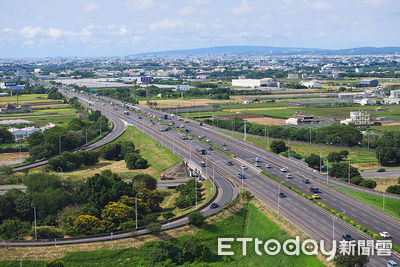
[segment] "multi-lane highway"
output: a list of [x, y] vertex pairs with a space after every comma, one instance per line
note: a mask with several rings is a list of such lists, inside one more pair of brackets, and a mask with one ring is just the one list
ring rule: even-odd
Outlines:
[[[115, 104], [122, 105], [121, 101], [105, 98], [100, 102], [95, 103], [105, 112], [113, 113], [129, 121], [136, 127], [180, 155], [185, 155], [205, 162], [207, 166], [202, 170], [210, 175], [213, 171], [221, 175], [213, 177], [219, 183], [227, 178], [235, 182], [251, 192], [271, 208], [278, 210], [278, 205], [280, 214], [313, 238], [317, 240], [324, 240], [331, 243], [333, 237], [337, 240], [341, 240], [343, 233], [350, 233], [355, 239], [372, 239], [368, 235], [343, 221], [335, 218], [332, 214], [283, 186], [279, 188], [279, 184], [260, 173], [261, 170], [265, 170], [280, 179], [306, 193], [310, 193], [308, 184], [303, 183], [303, 177], [308, 177], [313, 185], [317, 185], [321, 191], [322, 202], [362, 225], [375, 232], [388, 231], [393, 235], [393, 243], [399, 245], [400, 241], [399, 231], [400, 225], [398, 220], [345, 195], [323, 184], [315, 173], [306, 168], [301, 167], [272, 153], [246, 143], [216, 132], [206, 126], [201, 126], [193, 121], [184, 125], [185, 128], [190, 128], [191, 133], [198, 136], [204, 135], [212, 143], [221, 147], [224, 142], [229, 152], [236, 155], [235, 160], [218, 150], [208, 151], [206, 155], [200, 155], [197, 151], [199, 147], [208, 148], [205, 144], [197, 140], [182, 140], [179, 131], [173, 130], [160, 132], [158, 123], [152, 123], [150, 118], [136, 114], [124, 115], [121, 107], [116, 110], [108, 104], [102, 106], [103, 101], [111, 101]], [[374, 257], [370, 259], [373, 266], [378, 266], [384, 263], [389, 257]], [[141, 112], [148, 116], [152, 115], [160, 118], [161, 113], [150, 109], [141, 107]], [[293, 179], [288, 179], [279, 171], [284, 166], [293, 175]], [[165, 122], [174, 121], [174, 126], [179, 126], [184, 123], [178, 120], [176, 116]], [[261, 160], [261, 167], [254, 167], [254, 158], [258, 156]], [[288, 196], [282, 199], [278, 198], [278, 192], [284, 192]], [[245, 179], [239, 179], [238, 174], [244, 172]], [[227, 161], [233, 161], [233, 166], [226, 165]], [[247, 165], [246, 171], [241, 168], [242, 164]], [[270, 164], [272, 168], [265, 168], [266, 163]], [[84, 99], [88, 96], [79, 96]]]

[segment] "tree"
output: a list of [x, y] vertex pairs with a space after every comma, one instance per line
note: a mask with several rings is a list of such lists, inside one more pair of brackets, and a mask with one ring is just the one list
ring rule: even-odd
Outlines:
[[103, 230], [101, 222], [97, 217], [89, 215], [80, 215], [75, 219], [74, 223], [75, 233], [78, 235], [90, 235], [99, 233], [103, 232], [104, 228]]
[[193, 212], [188, 215], [189, 223], [190, 224], [195, 226], [199, 226], [203, 224], [205, 218], [204, 217], [202, 213], [198, 211], [194, 212]]
[[31, 228], [31, 224], [28, 222], [24, 222], [18, 219], [6, 219], [0, 226], [0, 238], [3, 239], [15, 239], [13, 240], [23, 239], [29, 232]]
[[104, 171], [99, 174], [98, 173], [91, 177], [86, 180], [86, 181], [79, 190], [77, 194], [78, 196], [78, 201], [81, 203], [86, 203], [92, 206], [97, 213], [100, 214], [100, 212], [109, 202], [114, 201], [118, 201], [123, 195], [132, 196], [134, 195], [131, 184], [125, 183], [118, 174], [114, 174], [110, 171]]
[[[63, 232], [59, 229], [55, 227], [51, 226], [39, 226], [41, 227], [37, 227], [37, 238], [40, 239], [48, 239], [61, 238], [64, 236]], [[31, 229], [30, 234], [30, 236], [34, 238], [35, 237], [35, 233], [34, 229]]]
[[146, 230], [147, 230], [151, 233], [156, 233], [161, 231], [161, 224], [157, 222], [151, 222], [151, 223], [147, 225]]
[[10, 132], [4, 127], [0, 127], [0, 144], [12, 143], [14, 141], [13, 134]]
[[342, 156], [342, 160], [344, 158], [347, 158], [349, 154], [349, 151], [347, 150], [342, 150], [338, 153]]
[[318, 155], [314, 154], [310, 154], [305, 160], [306, 163], [308, 163], [309, 167], [316, 169], [318, 169], [324, 164], [322, 159]]
[[151, 190], [155, 190], [157, 187], [157, 180], [153, 177], [151, 175], [145, 174], [139, 174], [135, 176], [134, 176], [132, 180], [133, 188], [137, 191], [139, 191], [144, 188]]
[[360, 186], [362, 186], [368, 188], [374, 189], [376, 187], [377, 183], [374, 181], [370, 179], [363, 179], [361, 183], [360, 182]]
[[[348, 163], [334, 163], [329, 169], [329, 175], [343, 180], [347, 181], [348, 177], [348, 171], [349, 167]], [[361, 177], [361, 176], [357, 168], [350, 166], [350, 179], [354, 177]]]
[[284, 141], [280, 140], [275, 140], [271, 142], [270, 147], [271, 151], [272, 151], [277, 154], [288, 150], [288, 148], [285, 143]]
[[332, 163], [336, 163], [341, 161], [342, 159], [342, 155], [338, 152], [333, 152], [329, 153], [328, 157], [328, 161]]
[[167, 220], [171, 219], [175, 216], [173, 212], [169, 211], [162, 214], [162, 215], [165, 220]]
[[390, 186], [386, 189], [386, 192], [390, 193], [399, 194], [400, 194], [400, 185], [398, 184]]
[[26, 176], [24, 180], [24, 183], [27, 187], [27, 192], [42, 192], [49, 188], [53, 189], [62, 188], [62, 181], [60, 177], [56, 175], [44, 173], [34, 173], [36, 174], [31, 174]]
[[362, 267], [366, 266], [369, 261], [368, 256], [366, 255], [358, 255], [357, 252], [358, 250], [357, 245], [354, 250], [355, 251], [354, 255], [343, 255], [343, 253], [340, 253], [340, 250], [338, 250], [335, 256], [334, 260], [336, 264], [336, 266], [345, 267], [354, 267], [354, 266], [358, 267]]
[[120, 228], [120, 224], [128, 221], [129, 220], [134, 218], [134, 212], [133, 208], [124, 204], [120, 202], [110, 202], [109, 204], [105, 206], [101, 213], [102, 223], [105, 229], [110, 231], [114, 231], [121, 230]]
[[66, 207], [58, 214], [57, 221], [58, 225], [64, 230], [67, 235], [74, 235], [75, 230], [74, 227], [74, 222], [78, 216], [83, 215], [84, 215], [84, 212], [81, 205], [75, 204], [74, 205], [70, 205]]
[[132, 153], [135, 152], [135, 146], [133, 142], [129, 141], [123, 141], [119, 142], [121, 149], [121, 158], [125, 158], [125, 157], [128, 153]]

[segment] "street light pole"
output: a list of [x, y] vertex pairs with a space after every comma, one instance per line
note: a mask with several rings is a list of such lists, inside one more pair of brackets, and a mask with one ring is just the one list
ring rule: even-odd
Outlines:
[[244, 140], [246, 143], [246, 120], [244, 120]]
[[138, 194], [139, 194], [141, 193], [136, 193], [135, 198], [135, 219], [136, 227], [135, 229], [139, 228], [138, 227], [138, 221], [137, 219], [138, 215], [137, 208], [138, 210], [137, 203], [137, 198]]
[[23, 256], [20, 261], [20, 267], [22, 267], [22, 262], [24, 258], [33, 252], [34, 251], [30, 251], [24, 255]]
[[383, 193], [383, 206], [382, 210], [385, 211], [385, 197], [386, 185], [384, 182], [384, 186], [383, 190], [384, 188]]
[[35, 240], [37, 240], [37, 230], [36, 215], [36, 204], [33, 203], [30, 205], [34, 207], [34, 228]]
[[195, 207], [197, 210], [197, 180], [195, 176]]
[[281, 217], [280, 216], [279, 212], [280, 214], [280, 189], [281, 183], [280, 181], [278, 188], [278, 207], [277, 218]]
[[350, 159], [348, 159], [348, 182], [350, 185]]
[[244, 178], [244, 170], [245, 169], [241, 168], [242, 170], [242, 178], [241, 176], [242, 180], [242, 189], [244, 189], [244, 180], [243, 182]]

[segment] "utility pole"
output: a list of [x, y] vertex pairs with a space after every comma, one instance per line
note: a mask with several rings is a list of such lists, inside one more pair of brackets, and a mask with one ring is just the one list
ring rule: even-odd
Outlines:
[[348, 161], [348, 183], [350, 183], [350, 158]]
[[277, 218], [281, 217], [280, 216], [280, 189], [281, 183], [280, 181], [278, 188], [278, 207]]
[[311, 131], [311, 127], [309, 128], [310, 130], [309, 134], [310, 136], [310, 144], [311, 146], [312, 136]]
[[246, 143], [246, 120], [244, 120], [244, 140]]
[[269, 132], [267, 132], [267, 152], [269, 149]]
[[30, 205], [34, 207], [34, 228], [35, 240], [37, 240], [37, 230], [36, 215], [36, 204], [31, 203], [33, 204]]

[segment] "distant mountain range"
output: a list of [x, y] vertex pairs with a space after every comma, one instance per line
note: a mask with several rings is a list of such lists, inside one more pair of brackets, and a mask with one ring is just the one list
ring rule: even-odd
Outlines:
[[345, 49], [337, 49], [339, 50], [331, 49], [305, 48], [285, 47], [262, 46], [220, 46], [216, 47], [202, 48], [193, 49], [152, 52], [141, 53], [130, 56], [176, 56], [180, 55], [187, 56], [222, 55], [371, 55], [394, 54], [400, 54], [400, 47], [364, 47]]

